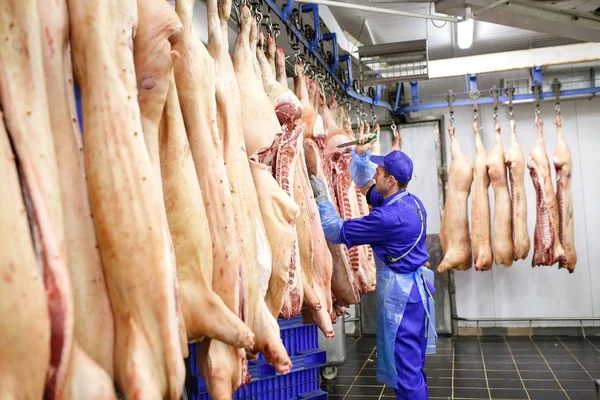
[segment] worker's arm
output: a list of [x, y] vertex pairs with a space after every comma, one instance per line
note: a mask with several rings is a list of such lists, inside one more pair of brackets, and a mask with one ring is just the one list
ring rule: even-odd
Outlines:
[[380, 212], [376, 209], [368, 215], [362, 218], [357, 218], [345, 221], [339, 216], [338, 216], [332, 203], [327, 199], [325, 182], [313, 175], [310, 180], [313, 193], [319, 209], [321, 224], [326, 237], [332, 244], [345, 244], [349, 247], [365, 244], [377, 243], [386, 239], [387, 237], [386, 231], [382, 227], [384, 222]]

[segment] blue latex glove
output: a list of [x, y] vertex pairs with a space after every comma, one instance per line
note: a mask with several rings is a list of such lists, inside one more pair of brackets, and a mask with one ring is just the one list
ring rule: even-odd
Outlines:
[[331, 243], [336, 244], [341, 244], [342, 242], [340, 235], [341, 229], [343, 222], [344, 222], [342, 218], [338, 216], [333, 205], [328, 199], [318, 203], [319, 213], [320, 213], [321, 223], [325, 236]]
[[321, 179], [315, 176], [316, 175], [311, 175], [309, 179], [310, 179], [311, 189], [312, 187], [314, 197], [318, 205], [323, 201], [328, 200], [327, 189], [325, 182]]
[[351, 175], [354, 183], [360, 187], [364, 186], [370, 183], [373, 179], [376, 170], [374, 166], [370, 161], [370, 156], [371, 154], [369, 150], [364, 156], [357, 154], [355, 149], [352, 149], [351, 153], [352, 159], [350, 166]]

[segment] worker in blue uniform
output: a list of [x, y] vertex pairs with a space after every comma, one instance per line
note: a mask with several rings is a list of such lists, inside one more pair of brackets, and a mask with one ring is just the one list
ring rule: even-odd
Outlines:
[[312, 175], [310, 179], [315, 199], [318, 205], [323, 229], [328, 240], [336, 244], [344, 244], [349, 247], [369, 244], [375, 253], [377, 272], [377, 380], [395, 389], [396, 398], [406, 400], [428, 400], [427, 380], [424, 369], [426, 354], [435, 353], [437, 337], [435, 330], [435, 313], [432, 295], [434, 275], [425, 265], [428, 261], [426, 242], [427, 213], [421, 200], [406, 190], [413, 173], [413, 161], [403, 152], [396, 150], [385, 156], [370, 155], [371, 143], [365, 143], [368, 138], [364, 137], [352, 151], [352, 160], [350, 167], [353, 181], [359, 187], [373, 209], [367, 216], [344, 221], [337, 214], [328, 197], [326, 185], [322, 180]]

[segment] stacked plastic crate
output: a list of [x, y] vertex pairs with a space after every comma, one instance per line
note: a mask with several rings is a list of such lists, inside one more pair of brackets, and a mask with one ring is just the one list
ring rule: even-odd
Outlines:
[[[273, 367], [266, 362], [261, 353], [256, 360], [249, 362], [250, 383], [242, 387], [233, 395], [233, 399], [242, 400], [323, 400], [328, 398], [326, 392], [320, 390], [320, 367], [326, 364], [326, 351], [318, 348], [318, 331], [316, 325], [304, 325], [300, 316], [289, 320], [278, 319], [281, 338], [293, 364], [293, 368], [287, 375], [278, 374]], [[196, 362], [196, 345], [191, 343], [189, 361], [190, 371], [193, 381], [191, 386], [192, 400], [211, 400], [205, 382], [199, 373]]]

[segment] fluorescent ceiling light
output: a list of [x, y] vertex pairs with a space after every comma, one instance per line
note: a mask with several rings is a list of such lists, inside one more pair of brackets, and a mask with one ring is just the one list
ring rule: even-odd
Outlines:
[[462, 49], [467, 49], [471, 47], [473, 41], [474, 29], [474, 21], [471, 14], [471, 8], [466, 6], [465, 11], [465, 16], [463, 20], [457, 23], [457, 38], [458, 46]]
[[471, 17], [467, 19], [457, 23], [457, 38], [458, 46], [462, 49], [466, 49], [470, 48], [473, 42], [474, 28], [474, 21]]

